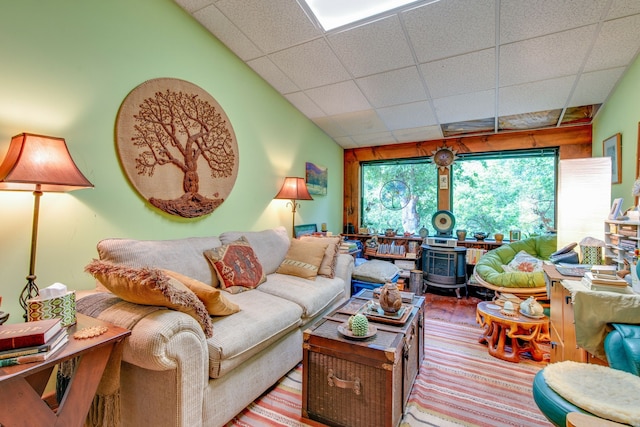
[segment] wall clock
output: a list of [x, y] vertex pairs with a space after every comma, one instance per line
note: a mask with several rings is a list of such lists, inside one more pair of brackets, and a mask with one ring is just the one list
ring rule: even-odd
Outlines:
[[443, 146], [432, 151], [432, 160], [436, 167], [442, 170], [449, 168], [454, 162], [457, 158], [456, 155], [457, 151], [443, 144]]
[[432, 225], [436, 231], [436, 235], [440, 237], [452, 237], [452, 231], [455, 225], [455, 217], [450, 211], [446, 210], [439, 210], [433, 215], [432, 220]]
[[409, 188], [405, 182], [398, 180], [391, 180], [384, 184], [380, 192], [380, 201], [385, 208], [391, 210], [400, 210], [408, 204], [411, 194]]

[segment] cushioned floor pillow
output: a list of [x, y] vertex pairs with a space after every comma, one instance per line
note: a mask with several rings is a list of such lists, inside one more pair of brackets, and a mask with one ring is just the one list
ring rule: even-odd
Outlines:
[[481, 257], [475, 268], [476, 273], [485, 281], [495, 286], [517, 288], [533, 288], [545, 286], [544, 271], [526, 272], [505, 272], [502, 266], [509, 264], [520, 251], [524, 251], [529, 254], [535, 257], [546, 261], [552, 253], [556, 251], [557, 239], [555, 235], [546, 235], [526, 239], [505, 244], [500, 247], [490, 251]]

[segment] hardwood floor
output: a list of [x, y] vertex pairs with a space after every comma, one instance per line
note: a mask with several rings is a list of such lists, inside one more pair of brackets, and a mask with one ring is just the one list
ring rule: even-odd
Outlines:
[[464, 296], [457, 298], [453, 290], [430, 288], [425, 295], [425, 316], [428, 318], [434, 318], [448, 321], [454, 323], [476, 325], [476, 307], [479, 302], [491, 298], [480, 295], [475, 288], [469, 287], [469, 296]]

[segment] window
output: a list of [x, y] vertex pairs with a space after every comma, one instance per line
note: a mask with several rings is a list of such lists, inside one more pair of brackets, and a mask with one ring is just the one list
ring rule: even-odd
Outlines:
[[437, 210], [437, 172], [429, 158], [398, 161], [387, 161], [362, 163], [362, 192], [361, 211], [362, 226], [374, 229], [380, 233], [389, 228], [396, 230], [400, 234], [407, 231], [417, 235], [421, 227], [429, 228], [432, 216]]
[[[456, 219], [456, 229], [466, 229], [470, 233], [484, 231], [491, 235], [500, 232], [508, 238], [510, 230], [520, 230], [522, 238], [555, 230], [557, 149], [537, 149], [490, 153], [457, 153], [458, 159], [452, 166], [451, 183], [451, 207]], [[382, 232], [387, 228], [417, 234], [422, 227], [429, 229], [429, 234], [433, 235], [432, 216], [438, 210], [437, 195], [437, 171], [429, 158], [407, 160], [368, 162], [362, 164], [362, 200], [361, 225]]]
[[544, 150], [529, 150], [484, 154], [461, 154], [452, 167], [452, 210], [456, 218], [456, 228], [467, 229], [470, 234], [474, 232], [502, 233], [508, 238], [510, 230], [520, 230], [523, 237], [546, 233], [555, 229], [557, 149], [546, 149]]

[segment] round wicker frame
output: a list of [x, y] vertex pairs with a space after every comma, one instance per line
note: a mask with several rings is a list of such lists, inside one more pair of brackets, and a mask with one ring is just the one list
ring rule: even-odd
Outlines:
[[500, 293], [510, 293], [522, 299], [525, 299], [532, 296], [538, 300], [548, 300], [547, 289], [546, 287], [519, 288], [498, 286], [492, 284], [486, 281], [479, 276], [474, 269], [473, 274], [475, 279], [480, 285], [496, 292], [496, 296]]

